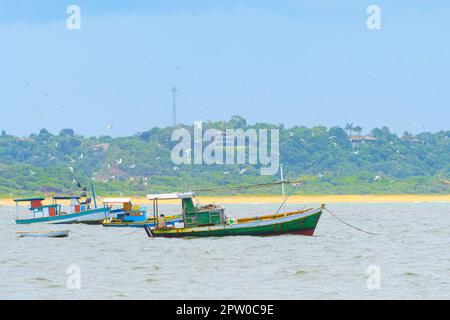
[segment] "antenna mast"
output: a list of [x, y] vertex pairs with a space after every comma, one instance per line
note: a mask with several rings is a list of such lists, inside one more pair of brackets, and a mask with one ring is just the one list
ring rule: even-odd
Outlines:
[[173, 97], [173, 116], [172, 114], [173, 127], [176, 127], [177, 123], [176, 116], [176, 88], [174, 85], [172, 89]]

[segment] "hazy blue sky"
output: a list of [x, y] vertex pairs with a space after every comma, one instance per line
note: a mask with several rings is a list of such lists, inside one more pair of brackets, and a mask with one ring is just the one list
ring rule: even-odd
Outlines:
[[[226, 119], [238, 113], [252, 123], [257, 121], [312, 126], [321, 124], [329, 126], [351, 122], [369, 129], [386, 124], [396, 132], [450, 129], [450, 5], [448, 1], [366, 1], [356, 0], [344, 1], [324, 0], [246, 1], [193, 0], [177, 1], [108, 1], [0, 0], [0, 128], [12, 134], [25, 135], [45, 127], [54, 132], [69, 127], [85, 135], [128, 135], [157, 126], [171, 125], [171, 86], [176, 85], [178, 92], [178, 120], [191, 124], [196, 120], [213, 120]], [[378, 31], [367, 30], [367, 8], [371, 3], [381, 6], [382, 29]], [[81, 9], [81, 30], [67, 30], [66, 24], [68, 4], [78, 4]]]

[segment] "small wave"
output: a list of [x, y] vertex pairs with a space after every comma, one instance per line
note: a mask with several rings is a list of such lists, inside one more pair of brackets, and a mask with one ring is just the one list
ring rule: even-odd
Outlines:
[[53, 282], [49, 279], [41, 277], [36, 277], [38, 278], [33, 279], [38, 282], [50, 283]]
[[295, 272], [295, 275], [298, 276], [303, 275], [308, 273], [308, 271], [304, 270], [299, 270]]
[[134, 267], [131, 269], [136, 271], [139, 270], [144, 270], [148, 269], [144, 266], [135, 266], [137, 267]]

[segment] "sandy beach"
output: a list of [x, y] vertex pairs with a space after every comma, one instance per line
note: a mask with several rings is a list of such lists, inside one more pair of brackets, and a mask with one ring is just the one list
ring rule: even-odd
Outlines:
[[[450, 194], [440, 195], [414, 195], [409, 194], [405, 195], [301, 195], [291, 196], [286, 203], [311, 203], [315, 204], [328, 203], [408, 203], [421, 202], [425, 203], [440, 202], [450, 202]], [[279, 203], [283, 201], [282, 196], [264, 195], [242, 195], [238, 196], [232, 196], [198, 197], [199, 202], [203, 204], [211, 203], [220, 204], [260, 203]], [[150, 201], [144, 197], [131, 197], [133, 204], [148, 204]], [[0, 200], [0, 206], [10, 206], [15, 205], [13, 199], [4, 198]], [[177, 204], [178, 200], [163, 201], [168, 204]], [[51, 203], [51, 199], [49, 198], [44, 202]], [[69, 202], [60, 202], [65, 206]], [[98, 197], [100, 203], [103, 197]], [[29, 205], [27, 202], [22, 205]]]

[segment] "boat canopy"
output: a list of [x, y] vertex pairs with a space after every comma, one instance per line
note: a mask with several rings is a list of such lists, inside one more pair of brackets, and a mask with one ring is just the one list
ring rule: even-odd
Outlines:
[[80, 199], [80, 197], [78, 196], [57, 196], [52, 198], [55, 200], [67, 200], [76, 199]]
[[192, 192], [187, 192], [183, 193], [178, 193], [158, 194], [151, 194], [147, 195], [147, 198], [150, 200], [165, 200], [182, 199], [191, 198], [195, 196], [196, 196], [196, 194]]
[[14, 199], [14, 202], [18, 203], [19, 202], [26, 202], [39, 201], [43, 201], [46, 199], [44, 198], [25, 198], [21, 199]]
[[131, 198], [105, 198], [104, 200], [103, 198], [103, 203], [120, 204], [126, 203], [130, 203], [131, 202]]

